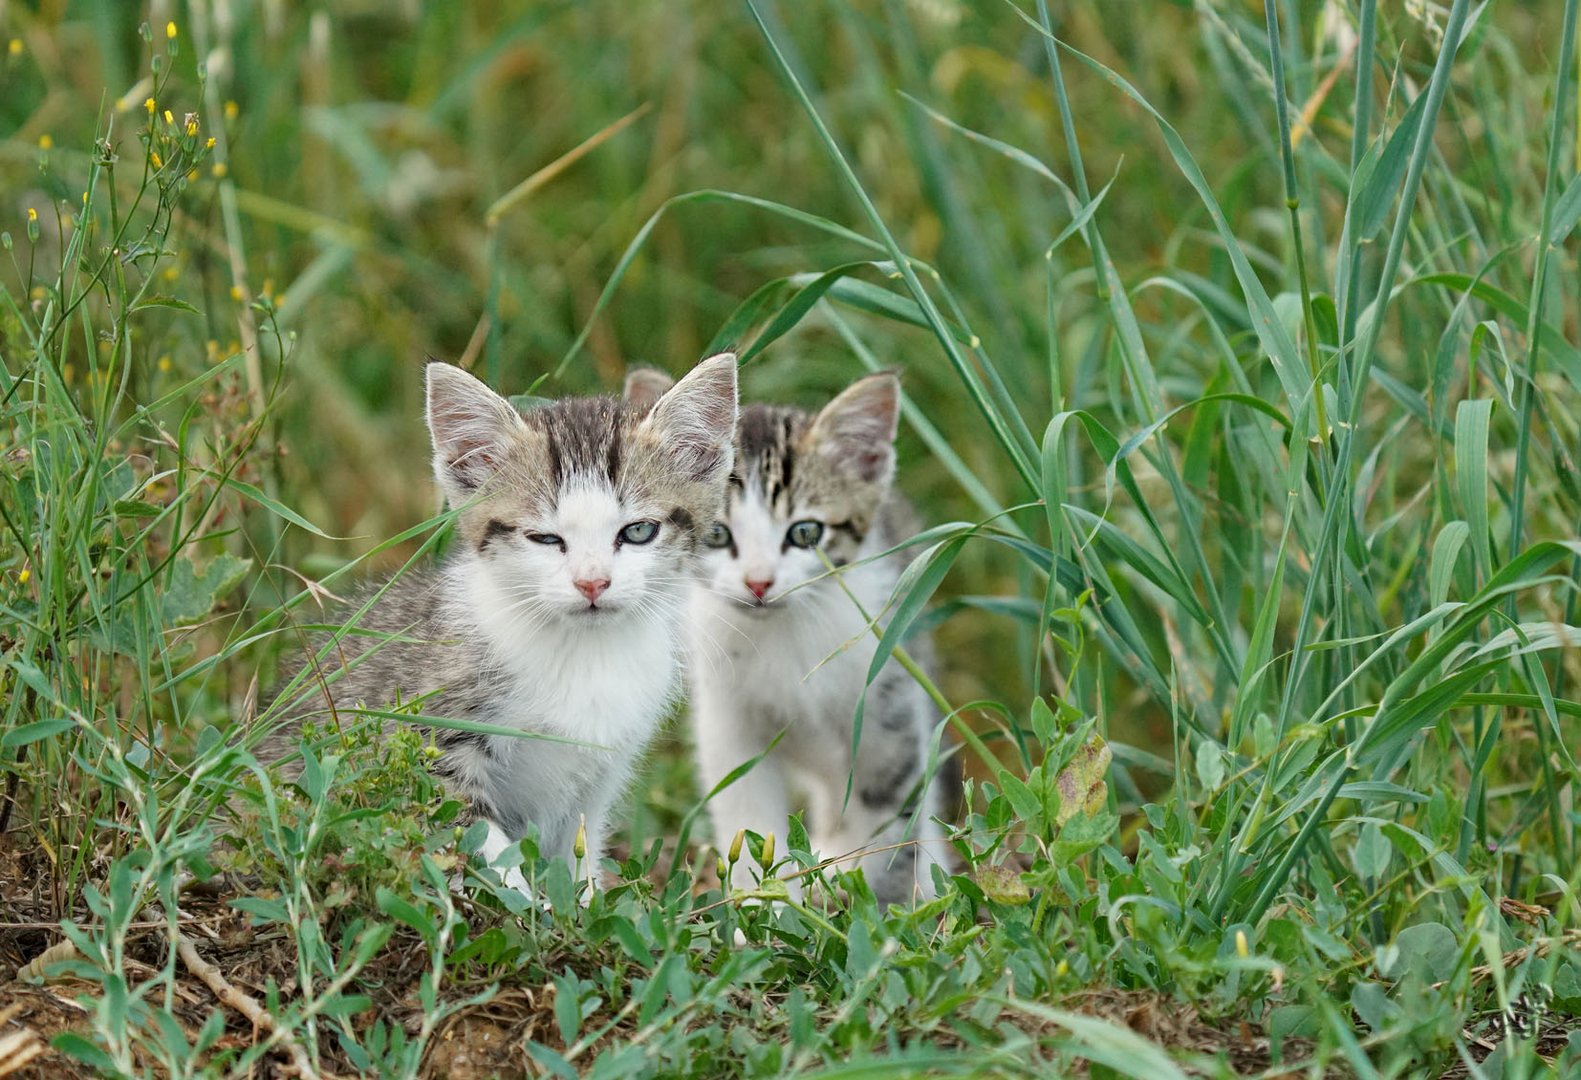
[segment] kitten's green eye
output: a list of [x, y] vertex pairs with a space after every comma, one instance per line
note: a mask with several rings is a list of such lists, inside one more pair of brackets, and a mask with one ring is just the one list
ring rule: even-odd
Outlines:
[[803, 548], [811, 548], [817, 545], [823, 535], [824, 529], [823, 523], [815, 520], [804, 520], [793, 523], [786, 534], [786, 542], [793, 546]]
[[710, 548], [722, 549], [732, 545], [733, 537], [729, 528], [722, 523], [715, 523], [706, 532], [703, 539], [704, 544]]
[[652, 521], [638, 521], [627, 525], [621, 531], [618, 538], [620, 542], [641, 545], [649, 543], [656, 537], [659, 527], [657, 523]]
[[547, 546], [555, 546], [563, 548], [565, 546], [563, 538], [555, 534], [543, 533], [528, 533], [524, 536], [530, 541]]

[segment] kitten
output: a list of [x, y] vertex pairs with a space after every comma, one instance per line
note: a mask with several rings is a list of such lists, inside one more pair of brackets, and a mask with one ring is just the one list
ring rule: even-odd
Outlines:
[[[689, 620], [689, 676], [700, 786], [705, 793], [785, 732], [777, 747], [748, 773], [714, 797], [711, 807], [717, 840], [724, 844], [741, 828], [785, 836], [792, 788], [806, 798], [812, 847], [825, 858], [915, 840], [857, 860], [881, 903], [933, 896], [931, 866], [942, 859], [938, 785], [924, 773], [938, 713], [920, 686], [891, 659], [869, 690], [853, 778], [851, 756], [853, 714], [877, 643], [854, 602], [832, 576], [804, 585], [827, 572], [819, 553], [828, 557], [870, 616], [882, 612], [907, 561], [903, 554], [855, 567], [914, 533], [908, 508], [891, 488], [899, 401], [899, 381], [890, 373], [861, 378], [813, 416], [791, 407], [756, 404], [741, 410], [726, 512], [704, 536], [709, 550], [704, 583], [694, 589]], [[659, 400], [670, 381], [657, 371], [639, 370], [627, 377], [626, 397], [638, 405]], [[752, 886], [751, 859], [737, 862], [732, 886]], [[921, 815], [915, 833], [909, 833], [910, 816], [920, 800]]]
[[[327, 717], [335, 705], [384, 706], [426, 695], [422, 709], [434, 717], [480, 721], [595, 746], [433, 728], [440, 755], [434, 767], [446, 786], [491, 826], [482, 853], [489, 862], [535, 827], [542, 853], [571, 859], [579, 825], [585, 820], [584, 874], [595, 879], [604, 852], [609, 810], [680, 687], [681, 624], [706, 533], [723, 509], [736, 415], [736, 361], [727, 353], [705, 361], [642, 411], [611, 398], [572, 398], [522, 412], [461, 369], [435, 361], [427, 367], [427, 412], [435, 475], [448, 504], [457, 509], [454, 550], [437, 569], [399, 578], [359, 624], [392, 637], [347, 636], [323, 664], [327, 676], [344, 660], [339, 679], [311, 685], [295, 706], [295, 718]], [[526, 891], [516, 871], [506, 878]]]

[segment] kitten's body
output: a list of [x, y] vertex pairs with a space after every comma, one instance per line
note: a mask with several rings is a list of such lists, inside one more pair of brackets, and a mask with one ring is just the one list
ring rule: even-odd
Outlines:
[[521, 414], [458, 370], [431, 364], [429, 424], [435, 439], [435, 472], [459, 515], [455, 551], [439, 568], [397, 580], [358, 623], [367, 634], [347, 636], [324, 663], [328, 696], [313, 686], [293, 707], [297, 718], [362, 703], [374, 709], [423, 696], [424, 715], [496, 725], [550, 738], [524, 738], [433, 727], [440, 755], [434, 769], [493, 828], [483, 853], [490, 859], [535, 828], [542, 852], [571, 859], [575, 834], [586, 819], [584, 873], [595, 875], [604, 849], [608, 813], [680, 685], [679, 628], [696, 564], [700, 525], [718, 514], [732, 453], [718, 426], [734, 420], [735, 359], [722, 357], [703, 363], [646, 417], [612, 399], [573, 399]]
[[[878, 642], [860, 612], [882, 613], [909, 558], [903, 552], [865, 563], [915, 533], [914, 519], [901, 498], [889, 491], [899, 386], [890, 375], [860, 380], [815, 417], [794, 409], [757, 405], [742, 409], [724, 533], [715, 534], [703, 585], [693, 590], [688, 621], [692, 720], [702, 789], [709, 792], [737, 768], [780, 741], [751, 771], [714, 796], [711, 809], [718, 841], [727, 843], [738, 828], [784, 837], [793, 791], [805, 799], [812, 848], [827, 859], [867, 850], [858, 860], [880, 901], [900, 901], [933, 895], [931, 865], [942, 859], [937, 786], [925, 773], [937, 712], [917, 683], [891, 658], [867, 692], [864, 725], [855, 761], [851, 756], [853, 714]], [[812, 521], [821, 526], [815, 544], [792, 544], [789, 530]], [[826, 573], [820, 553], [836, 566], [857, 603]], [[736, 887], [751, 885], [751, 860], [736, 863]], [[926, 642], [908, 645], [926, 657]], [[910, 815], [921, 805], [915, 830]]]

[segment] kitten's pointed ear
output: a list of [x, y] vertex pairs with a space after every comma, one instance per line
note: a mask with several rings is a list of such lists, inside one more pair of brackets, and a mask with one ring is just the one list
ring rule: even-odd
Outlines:
[[892, 479], [895, 462], [893, 444], [897, 432], [900, 398], [899, 379], [892, 373], [882, 372], [859, 379], [835, 398], [818, 413], [808, 431], [806, 442], [813, 451], [823, 456], [834, 469], [864, 483], [887, 484]]
[[664, 394], [674, 387], [675, 381], [668, 373], [652, 368], [640, 367], [630, 370], [625, 379], [623, 391], [623, 399], [641, 413], [647, 413]]
[[435, 477], [452, 504], [466, 500], [498, 471], [513, 440], [527, 429], [516, 409], [506, 400], [458, 367], [438, 361], [429, 363], [425, 370], [427, 390], [426, 419], [433, 443]]
[[702, 361], [659, 398], [640, 429], [650, 434], [664, 451], [669, 454], [686, 477], [699, 482], [724, 481], [733, 463], [734, 436], [737, 414], [737, 362], [734, 353], [724, 353]]

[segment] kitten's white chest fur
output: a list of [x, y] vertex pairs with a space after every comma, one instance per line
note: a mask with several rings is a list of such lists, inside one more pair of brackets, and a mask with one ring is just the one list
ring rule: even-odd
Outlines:
[[[867, 670], [877, 644], [856, 606], [832, 581], [810, 586], [820, 591], [816, 599], [793, 594], [784, 601], [793, 610], [760, 612], [718, 598], [700, 590], [693, 594], [689, 616], [690, 661], [702, 682], [728, 684], [750, 723], [778, 726], [791, 722], [825, 731], [849, 729], [852, 710], [864, 687]], [[845, 574], [845, 581], [870, 613], [880, 610], [887, 595], [884, 570], [865, 566]], [[831, 748], [832, 758], [842, 760], [848, 756]]]
[[[456, 570], [465, 616], [475, 624], [505, 678], [497, 706], [497, 722], [620, 749], [645, 740], [679, 689], [679, 641], [670, 628], [680, 618], [681, 600], [669, 596], [653, 598], [641, 617], [588, 616], [586, 627], [537, 626], [468, 561]], [[613, 625], [601, 625], [599, 619], [615, 618]]]
[[680, 616], [681, 600], [668, 597], [653, 599], [649, 611], [602, 625], [591, 615], [587, 627], [537, 626], [493, 588], [488, 578], [462, 561], [454, 571], [459, 610], [487, 645], [496, 688], [486, 718], [489, 722], [552, 738], [489, 736], [486, 752], [467, 761], [469, 780], [483, 791], [504, 821], [532, 821], [544, 852], [567, 851], [578, 828], [586, 827], [590, 851], [602, 851], [607, 809], [623, 787], [679, 689], [680, 662], [677, 635], [667, 630]]

